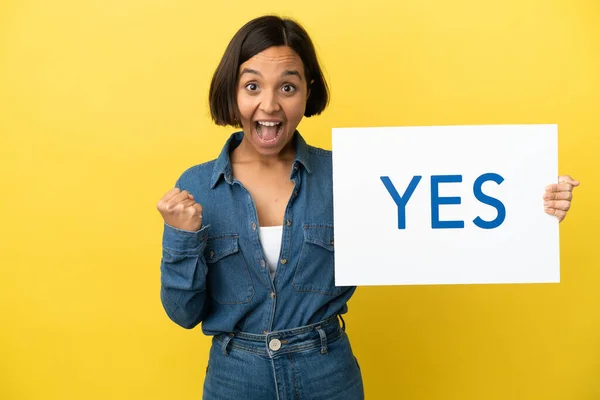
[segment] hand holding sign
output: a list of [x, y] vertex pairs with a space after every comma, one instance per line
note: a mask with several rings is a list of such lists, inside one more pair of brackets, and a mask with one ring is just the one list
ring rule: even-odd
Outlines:
[[581, 184], [579, 181], [575, 180], [569, 175], [560, 176], [557, 184], [551, 184], [546, 187], [546, 192], [543, 197], [544, 201], [545, 212], [558, 218], [559, 222], [562, 222], [571, 206], [573, 189]]

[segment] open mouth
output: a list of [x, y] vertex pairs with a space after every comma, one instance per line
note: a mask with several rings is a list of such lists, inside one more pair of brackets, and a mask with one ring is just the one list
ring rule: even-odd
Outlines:
[[255, 127], [257, 134], [262, 141], [267, 144], [273, 143], [277, 141], [281, 134], [283, 130], [283, 123], [280, 121], [255, 121]]

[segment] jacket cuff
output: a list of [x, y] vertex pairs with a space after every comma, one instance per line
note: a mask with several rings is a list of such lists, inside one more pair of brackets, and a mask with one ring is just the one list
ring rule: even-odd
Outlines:
[[162, 246], [166, 249], [177, 252], [185, 253], [202, 251], [206, 245], [208, 225], [203, 227], [197, 231], [189, 231], [183, 230], [173, 227], [166, 223], [164, 223], [164, 228]]

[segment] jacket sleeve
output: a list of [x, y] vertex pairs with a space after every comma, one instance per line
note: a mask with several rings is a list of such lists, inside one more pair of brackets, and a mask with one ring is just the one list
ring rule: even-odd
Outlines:
[[206, 246], [206, 230], [209, 226], [203, 226], [200, 230], [192, 232], [178, 229], [164, 223], [162, 246], [161, 270], [161, 289], [160, 296], [163, 307], [170, 319], [181, 327], [188, 329], [193, 328], [203, 320], [209, 307], [206, 288], [206, 282], [207, 268], [204, 256], [204, 250]]

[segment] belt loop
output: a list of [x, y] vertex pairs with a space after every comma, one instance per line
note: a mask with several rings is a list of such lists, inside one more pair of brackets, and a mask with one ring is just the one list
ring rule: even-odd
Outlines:
[[338, 314], [338, 315], [342, 322], [342, 330], [345, 331], [346, 327], [345, 321], [344, 320], [341, 314]]
[[234, 334], [230, 333], [224, 337], [224, 338], [222, 346], [223, 355], [228, 356], [227, 347], [229, 343], [234, 336]]
[[323, 354], [327, 354], [327, 338], [325, 333], [321, 326], [317, 326], [315, 329], [317, 330], [320, 336], [321, 340], [321, 353]]

